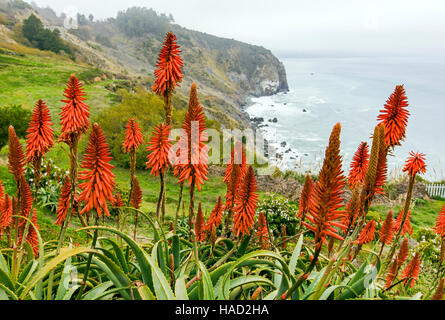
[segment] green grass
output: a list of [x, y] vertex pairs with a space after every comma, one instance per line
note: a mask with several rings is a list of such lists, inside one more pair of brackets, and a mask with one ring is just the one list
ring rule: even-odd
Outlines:
[[[411, 211], [411, 224], [415, 232], [420, 228], [425, 227], [429, 228], [434, 226], [436, 222], [437, 217], [441, 209], [445, 204], [445, 200], [431, 200], [427, 201], [418, 202]], [[370, 212], [374, 212], [378, 213], [381, 219], [384, 220], [389, 210], [393, 210], [393, 216], [397, 216], [403, 208], [402, 205], [398, 205], [390, 207], [379, 205], [377, 206], [371, 206]]]
[[[37, 100], [42, 99], [47, 103], [57, 129], [58, 125], [58, 114], [63, 103], [61, 100], [64, 99], [63, 95], [65, 84], [73, 72], [82, 81], [89, 80], [84, 77], [90, 78], [92, 74], [97, 73], [97, 69], [82, 65], [77, 64], [72, 61], [62, 57], [52, 56], [36, 56], [32, 55], [16, 56], [11, 56], [0, 53], [0, 100], [1, 105], [21, 105], [27, 108], [32, 108]], [[84, 88], [87, 94], [87, 103], [91, 108], [90, 110], [93, 117], [103, 109], [108, 107], [113, 104], [113, 95], [104, 87], [114, 80], [108, 80], [92, 84], [85, 84]]]

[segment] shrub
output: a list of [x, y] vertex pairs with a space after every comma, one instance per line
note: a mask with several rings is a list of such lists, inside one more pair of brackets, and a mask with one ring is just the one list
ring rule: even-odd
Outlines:
[[97, 68], [90, 68], [78, 74], [79, 79], [81, 79], [87, 83], [89, 83], [93, 82], [94, 78], [99, 77], [104, 74], [104, 72]]
[[10, 106], [0, 107], [0, 151], [8, 142], [8, 128], [10, 125], [14, 126], [16, 133], [18, 137], [23, 138], [26, 136], [26, 131], [28, 127], [29, 120], [31, 116], [31, 111], [23, 108], [18, 105], [14, 105]]
[[115, 48], [111, 41], [108, 37], [101, 35], [97, 35], [95, 39], [96, 42], [104, 46], [111, 48]]
[[0, 14], [0, 24], [5, 25], [7, 25], [9, 23], [6, 17], [1, 13]]
[[426, 241], [432, 240], [436, 238], [436, 235], [432, 229], [428, 228], [421, 228], [413, 234], [413, 238], [417, 241], [420, 242], [424, 240], [428, 240]]
[[[124, 154], [122, 150], [122, 144], [125, 134], [125, 126], [130, 118], [136, 118], [140, 126], [144, 136], [144, 141], [148, 141], [155, 126], [163, 122], [164, 106], [162, 99], [156, 95], [147, 91], [141, 87], [137, 87], [133, 93], [125, 89], [121, 89], [117, 91], [118, 98], [121, 102], [120, 104], [107, 109], [101, 112], [98, 116], [96, 121], [101, 124], [109, 144], [112, 155], [118, 166], [127, 168], [129, 164], [129, 155]], [[145, 168], [146, 157], [145, 144], [138, 149], [136, 156], [136, 164], [137, 168], [141, 169]], [[175, 127], [180, 127], [185, 112], [176, 109], [173, 113], [173, 123]]]
[[422, 253], [422, 258], [431, 262], [435, 264], [439, 261], [441, 244], [441, 239], [430, 229], [422, 228], [415, 233], [414, 238], [419, 242], [415, 249]]
[[[68, 172], [60, 168], [54, 164], [52, 160], [48, 160], [47, 162], [42, 164], [42, 172], [39, 189], [38, 190], [37, 199], [36, 199], [41, 207], [44, 207], [53, 213], [56, 213], [61, 187], [63, 183], [64, 179]], [[33, 187], [34, 171], [31, 167], [27, 167], [25, 171], [25, 177], [30, 185]], [[50, 172], [48, 173], [48, 167]]]
[[86, 27], [81, 27], [77, 29], [69, 29], [69, 31], [68, 32], [76, 36], [82, 40], [87, 41], [91, 39], [91, 35], [89, 29]]
[[292, 236], [296, 234], [296, 230], [298, 226], [298, 220], [296, 217], [297, 210], [296, 205], [292, 204], [286, 199], [279, 198], [275, 197], [270, 197], [261, 203], [258, 208], [258, 212], [263, 212], [266, 216], [269, 227], [271, 232], [273, 233], [274, 237], [280, 237], [283, 230], [283, 226], [286, 226], [286, 232], [288, 236]]

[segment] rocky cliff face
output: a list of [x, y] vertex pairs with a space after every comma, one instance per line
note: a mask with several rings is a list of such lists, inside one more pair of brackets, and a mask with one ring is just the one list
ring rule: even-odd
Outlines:
[[178, 93], [186, 102], [191, 82], [197, 82], [201, 102], [210, 118], [216, 119], [225, 127], [244, 128], [250, 126], [249, 118], [242, 107], [248, 103], [251, 96], [270, 95], [288, 90], [286, 72], [282, 63], [268, 50], [262, 47], [248, 44], [234, 40], [221, 38], [204, 33], [187, 29], [172, 23], [171, 19], [145, 8], [131, 8], [118, 14], [118, 17], [95, 23], [83, 17], [77, 29], [66, 30], [63, 26], [63, 20], [54, 13], [51, 9], [25, 5], [26, 9], [13, 8], [18, 21], [22, 20], [34, 11], [41, 19], [46, 27], [59, 29], [62, 37], [76, 48], [76, 59], [80, 62], [85, 62], [107, 71], [133, 79], [139, 79], [149, 88], [153, 82], [153, 73], [158, 55], [167, 31], [173, 31], [177, 36], [178, 43], [181, 47], [184, 64], [183, 72], [185, 76]]

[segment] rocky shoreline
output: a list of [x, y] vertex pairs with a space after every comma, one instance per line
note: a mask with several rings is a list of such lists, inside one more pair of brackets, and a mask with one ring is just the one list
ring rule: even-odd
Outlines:
[[[285, 159], [285, 156], [288, 155], [288, 160], [292, 161], [296, 161], [298, 157], [297, 152], [288, 146], [288, 143], [285, 141], [276, 141], [277, 145], [278, 144], [274, 151], [276, 160], [281, 160]], [[253, 130], [267, 130], [266, 128], [270, 127], [271, 125], [279, 123], [278, 117], [267, 118], [256, 116], [250, 116], [249, 114], [250, 122], [251, 126]], [[245, 109], [245, 110], [254, 104], [252, 101]], [[265, 138], [265, 145], [270, 143]], [[274, 105], [269, 106], [274, 108]], [[286, 95], [286, 92], [282, 93]]]

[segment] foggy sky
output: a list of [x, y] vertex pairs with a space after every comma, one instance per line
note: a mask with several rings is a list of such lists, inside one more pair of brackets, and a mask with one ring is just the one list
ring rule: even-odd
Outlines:
[[445, 51], [445, 0], [388, 0], [384, 1], [378, 0], [225, 0], [105, 0], [33, 0], [40, 6], [49, 6], [59, 14], [69, 7], [76, 6], [80, 13], [87, 14], [92, 13], [97, 20], [116, 16], [117, 12], [132, 6], [144, 6], [155, 10], [160, 13], [172, 13], [176, 23], [187, 28], [263, 46], [271, 50], [280, 57], [308, 55], [343, 55], [347, 56], [360, 55], [443, 55]]

